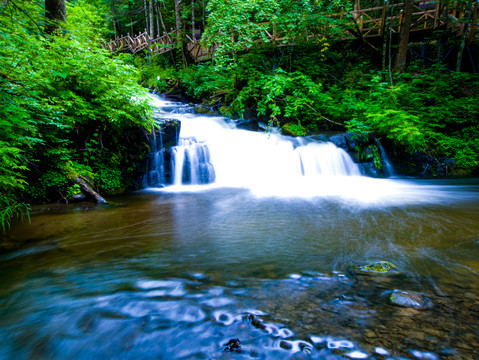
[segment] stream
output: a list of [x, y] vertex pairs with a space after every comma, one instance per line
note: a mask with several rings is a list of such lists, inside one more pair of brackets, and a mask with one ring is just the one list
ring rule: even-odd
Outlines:
[[[166, 117], [181, 120], [180, 144], [173, 150], [171, 184], [148, 184], [145, 189], [131, 194], [109, 198], [106, 207], [89, 203], [37, 205], [31, 211], [31, 222], [17, 223], [8, 237], [27, 244], [20, 249], [0, 256], [0, 359], [479, 359], [479, 179], [414, 179], [398, 178], [376, 179], [363, 176], [347, 154], [330, 143], [287, 138], [277, 134], [238, 130], [225, 118], [184, 113], [182, 105], [155, 98], [156, 105]], [[388, 297], [396, 290], [421, 293], [428, 300], [426, 307], [403, 307], [390, 304]], [[374, 274], [357, 271], [359, 267], [381, 260], [395, 264], [398, 274]], [[236, 345], [227, 345], [231, 339], [238, 339]]]

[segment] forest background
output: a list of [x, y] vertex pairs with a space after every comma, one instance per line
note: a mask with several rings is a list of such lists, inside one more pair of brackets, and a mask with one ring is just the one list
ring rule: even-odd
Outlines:
[[[354, 26], [354, 12], [360, 1], [346, 0], [70, 0], [0, 0], [0, 225], [4, 234], [13, 217], [27, 215], [31, 202], [67, 201], [86, 187], [102, 194], [110, 194], [137, 187], [138, 164], [148, 153], [147, 135], [155, 125], [145, 87], [217, 108], [225, 117], [242, 118], [252, 114], [294, 136], [330, 131], [372, 133], [388, 145], [389, 151], [399, 154], [421, 154], [438, 159], [452, 159], [451, 174], [477, 175], [479, 167], [479, 116], [478, 37], [466, 36], [477, 27], [476, 4], [473, 0], [441, 1], [442, 7], [453, 7], [464, 15], [455, 21], [463, 30], [458, 36], [447, 27], [438, 27], [419, 40], [410, 36], [409, 31], [413, 0], [390, 1], [403, 9], [402, 30], [395, 32], [392, 24], [385, 24], [382, 36], [373, 41], [363, 38]], [[154, 38], [170, 32], [176, 41], [165, 53], [155, 55], [149, 47], [134, 55], [127, 52], [113, 54], [101, 47], [105, 42], [128, 34], [132, 36], [143, 32]], [[197, 38], [206, 46], [215, 46], [213, 59], [195, 64], [188, 51], [187, 41]], [[263, 30], [272, 23], [283, 34], [281, 42], [271, 42]], [[387, 3], [372, 0], [362, 0], [361, 8], [382, 6]], [[439, 7], [439, 2], [426, 2]]]

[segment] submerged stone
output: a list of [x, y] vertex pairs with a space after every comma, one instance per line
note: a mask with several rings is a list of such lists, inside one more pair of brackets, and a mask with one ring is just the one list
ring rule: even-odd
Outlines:
[[233, 339], [230, 339], [227, 343], [222, 346], [226, 346], [225, 347], [224, 351], [229, 352], [235, 352], [240, 353], [241, 351], [241, 349], [240, 340], [236, 338]]
[[398, 290], [394, 290], [390, 295], [387, 301], [392, 305], [403, 307], [409, 307], [419, 309], [429, 308], [431, 304], [429, 300], [424, 294], [416, 292], [402, 291]]
[[374, 273], [381, 274], [397, 274], [399, 273], [397, 269], [396, 270], [396, 266], [391, 263], [384, 261], [379, 261], [363, 266], [359, 267], [360, 272]]

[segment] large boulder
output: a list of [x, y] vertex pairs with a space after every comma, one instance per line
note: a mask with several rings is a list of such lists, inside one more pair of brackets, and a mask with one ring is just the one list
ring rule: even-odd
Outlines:
[[365, 175], [373, 177], [386, 177], [392, 175], [386, 154], [380, 142], [373, 134], [367, 133], [351, 133], [349, 132], [330, 136], [329, 141], [346, 151], [351, 157], [355, 163], [357, 163], [362, 173]]
[[[157, 147], [156, 151], [160, 150], [158, 146], [161, 146], [161, 148], [167, 148], [178, 145], [179, 138], [181, 126], [181, 122], [179, 120], [175, 119], [160, 118], [156, 120], [160, 127], [161, 128], [154, 131], [153, 138], [158, 142]], [[153, 148], [152, 151], [155, 151]]]
[[260, 128], [258, 122], [254, 121], [236, 121], [236, 128], [239, 129], [257, 132], [261, 129]]

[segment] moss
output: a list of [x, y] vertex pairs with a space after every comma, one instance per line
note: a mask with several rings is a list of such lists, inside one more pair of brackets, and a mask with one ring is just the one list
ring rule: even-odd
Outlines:
[[223, 106], [219, 108], [219, 112], [222, 113], [220, 114], [226, 117], [232, 117], [232, 114], [231, 107], [225, 106]]
[[206, 114], [211, 110], [208, 107], [200, 105], [199, 105], [194, 108], [194, 113], [197, 114]]
[[368, 265], [362, 266], [358, 269], [361, 271], [373, 273], [377, 273], [386, 274], [384, 273], [393, 274], [397, 274], [398, 272], [396, 268], [396, 266], [391, 263], [384, 261], [378, 261]]
[[306, 134], [306, 129], [302, 126], [299, 124], [290, 123], [286, 123], [282, 128], [282, 134], [284, 135], [296, 137], [299, 136], [305, 136]]

